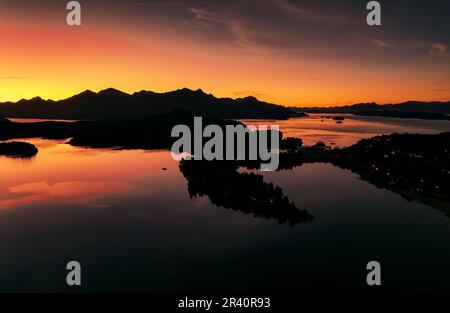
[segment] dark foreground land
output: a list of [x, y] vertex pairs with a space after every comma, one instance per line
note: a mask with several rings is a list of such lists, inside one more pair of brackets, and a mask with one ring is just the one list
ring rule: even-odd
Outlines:
[[[172, 128], [176, 125], [183, 124], [193, 129], [194, 121], [194, 116], [201, 116], [192, 112], [181, 110], [174, 110], [170, 112], [162, 114], [156, 114], [144, 119], [136, 120], [98, 121], [58, 122], [52, 121], [29, 123], [24, 123], [12, 122], [6, 119], [0, 119], [0, 140], [22, 139], [27, 138], [60, 139], [68, 139], [71, 145], [95, 148], [136, 149], [169, 149], [176, 139], [171, 138], [171, 134]], [[212, 124], [224, 127], [227, 125], [236, 125], [240, 124], [239, 122], [203, 117], [203, 126]]]
[[[418, 201], [443, 211], [450, 217], [450, 132], [436, 135], [394, 134], [365, 139], [348, 148], [332, 148], [320, 142], [313, 146], [302, 146], [302, 139], [286, 138], [281, 141], [280, 163], [279, 170], [285, 170], [307, 163], [329, 163], [358, 174], [361, 178], [380, 188], [384, 188], [401, 195], [407, 200]], [[187, 180], [190, 196], [205, 195], [217, 205], [261, 217], [274, 219], [281, 223], [286, 222], [293, 224], [310, 221], [312, 217], [304, 210], [299, 209], [285, 196], [280, 188], [264, 181], [261, 174], [238, 171], [239, 167], [254, 169], [261, 167], [258, 161], [207, 161], [185, 160], [180, 163], [180, 170]], [[194, 113], [177, 110], [166, 114], [160, 114], [138, 121], [124, 121], [56, 122], [16, 123], [0, 118], [0, 140], [40, 137], [47, 139], [70, 139], [68, 143], [72, 145], [96, 148], [131, 149], [169, 149], [176, 138], [171, 138], [171, 130], [174, 125], [184, 124], [192, 128]], [[2, 143], [0, 147], [0, 154], [30, 156], [36, 154], [37, 150], [34, 146], [24, 143]], [[203, 118], [203, 125], [214, 124], [221, 126], [241, 124], [238, 122], [207, 118]]]
[[[313, 146], [302, 147], [299, 139], [287, 138], [283, 140], [279, 170], [287, 170], [305, 163], [330, 163], [341, 168], [349, 170], [359, 175], [361, 179], [367, 181], [376, 186], [399, 194], [409, 201], [418, 201], [442, 211], [450, 218], [450, 132], [437, 135], [395, 134], [365, 139], [348, 148], [332, 148], [320, 142]], [[183, 161], [180, 165], [180, 169], [187, 179], [191, 196], [199, 195], [208, 195], [215, 204], [229, 207], [232, 201], [227, 196], [237, 194], [240, 199], [245, 191], [248, 198], [243, 202], [248, 204], [247, 208], [258, 207], [248, 199], [256, 200], [252, 194], [253, 190], [263, 190], [264, 186], [253, 185], [249, 189], [245, 183], [247, 173], [236, 174], [236, 167], [240, 166], [249, 169], [258, 169], [260, 165], [254, 161], [239, 161], [232, 164], [228, 161], [209, 162], [205, 167], [205, 161]], [[218, 177], [220, 173], [228, 173], [227, 179], [222, 180]], [[269, 198], [269, 202], [278, 207], [279, 203]], [[304, 215], [303, 221], [310, 221], [309, 215]], [[262, 175], [251, 173], [251, 175], [259, 175], [262, 183]], [[284, 209], [277, 212], [288, 211]], [[237, 203], [233, 208], [238, 208]]]
[[0, 143], [0, 155], [10, 156], [15, 157], [31, 157], [37, 154], [38, 153], [38, 149], [33, 145], [28, 143], [22, 142], [3, 142], [5, 143]]
[[300, 209], [284, 195], [281, 188], [269, 182], [265, 182], [262, 175], [254, 173], [240, 173], [238, 170], [239, 166], [236, 162], [224, 161], [186, 161], [184, 160], [180, 162], [180, 170], [187, 180], [188, 186], [188, 191], [191, 198], [204, 195], [208, 196], [211, 202], [217, 206], [235, 210], [258, 217], [268, 219], [273, 219], [280, 223], [288, 223], [292, 225], [311, 221], [314, 218], [306, 210]]
[[329, 162], [344, 169], [348, 169], [358, 174], [361, 178], [381, 188], [387, 189], [400, 194], [408, 200], [417, 200], [445, 211], [450, 217], [450, 132], [436, 135], [402, 134], [395, 134], [375, 137], [370, 139], [363, 139], [353, 146], [341, 149], [337, 148], [333, 149], [324, 145], [305, 149], [297, 156], [288, 153], [285, 157], [281, 156], [281, 165], [288, 167], [304, 162]]

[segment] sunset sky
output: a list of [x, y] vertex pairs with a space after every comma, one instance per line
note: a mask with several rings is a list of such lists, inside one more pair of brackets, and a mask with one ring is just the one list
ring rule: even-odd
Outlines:
[[450, 100], [450, 1], [382, 1], [382, 26], [372, 28], [366, 24], [366, 1], [262, 0], [80, 0], [82, 8], [82, 27], [71, 27], [66, 24], [66, 1], [34, 0], [0, 0], [0, 101], [15, 101], [36, 96], [54, 99], [62, 99], [87, 89], [95, 91], [112, 87], [131, 93], [142, 89], [163, 92], [185, 87], [196, 89], [200, 88], [219, 97], [241, 97], [251, 95], [265, 101], [292, 106], [325, 106], [367, 102], [389, 103], [410, 100]]

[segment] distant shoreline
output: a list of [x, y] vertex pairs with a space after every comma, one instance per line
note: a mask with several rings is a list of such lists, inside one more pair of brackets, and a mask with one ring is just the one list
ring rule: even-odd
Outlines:
[[360, 103], [346, 106], [326, 107], [305, 107], [301, 108], [297, 107], [291, 107], [290, 109], [298, 113], [302, 112], [307, 113], [326, 114], [324, 113], [335, 114], [353, 114], [363, 116], [376, 116], [385, 117], [408, 118], [442, 120], [447, 120], [450, 115], [450, 101], [443, 102], [439, 101], [424, 102], [418, 101], [408, 101], [403, 103], [385, 104], [381, 105], [376, 103]]
[[450, 120], [450, 116], [444, 114], [436, 113], [413, 112], [386, 111], [362, 111], [358, 112], [350, 113], [357, 116], [366, 116], [385, 117], [396, 118], [415, 119], [438, 120]]

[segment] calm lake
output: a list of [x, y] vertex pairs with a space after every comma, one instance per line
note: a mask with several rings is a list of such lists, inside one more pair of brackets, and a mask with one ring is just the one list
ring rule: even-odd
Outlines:
[[[330, 290], [366, 290], [366, 264], [374, 259], [382, 265], [382, 289], [404, 291], [450, 291], [450, 219], [444, 212], [418, 202], [409, 202], [397, 194], [377, 188], [349, 171], [327, 164], [308, 164], [286, 171], [263, 173], [265, 180], [280, 186], [299, 209], [305, 209], [315, 217], [313, 221], [293, 226], [213, 205], [207, 196], [190, 199], [186, 180], [168, 151], [120, 151], [72, 147], [61, 141], [34, 139], [28, 141], [40, 148], [37, 156], [31, 159], [0, 158], [0, 291], [66, 291], [66, 264], [73, 259], [82, 265], [82, 290], [91, 291], [207, 292]], [[349, 145], [360, 139], [384, 133], [401, 132], [437, 133], [450, 130], [450, 122], [347, 116], [341, 125], [321, 114], [308, 118], [275, 121], [288, 136], [300, 136], [307, 145], [321, 140], [329, 144]], [[266, 124], [271, 121], [245, 121], [249, 124]]]

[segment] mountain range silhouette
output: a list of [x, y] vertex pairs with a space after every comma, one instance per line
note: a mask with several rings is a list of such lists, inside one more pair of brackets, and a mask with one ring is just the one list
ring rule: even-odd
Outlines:
[[249, 97], [233, 99], [229, 98], [218, 98], [199, 89], [194, 91], [186, 88], [164, 93], [157, 93], [149, 91], [140, 91], [132, 94], [128, 94], [112, 88], [108, 88], [97, 93], [87, 90], [81, 93], [60, 101], [47, 100], [37, 97], [27, 100], [23, 99], [15, 103], [11, 102], [0, 103], [0, 115], [10, 118], [40, 118], [89, 120], [140, 119], [156, 114], [169, 112], [175, 109], [180, 109], [198, 113], [206, 117], [226, 119], [263, 118], [284, 119], [295, 116], [307, 116], [279, 105], [260, 101], [254, 97]]
[[450, 101], [445, 102], [439, 101], [432, 101], [428, 102], [418, 101], [408, 101], [404, 102], [391, 104], [378, 104], [374, 102], [368, 103], [359, 103], [351, 105], [330, 107], [304, 107], [300, 108], [296, 107], [289, 108], [297, 112], [320, 113], [350, 113], [373, 112], [395, 112], [418, 113], [432, 113], [450, 115]]

